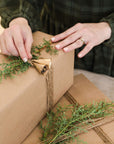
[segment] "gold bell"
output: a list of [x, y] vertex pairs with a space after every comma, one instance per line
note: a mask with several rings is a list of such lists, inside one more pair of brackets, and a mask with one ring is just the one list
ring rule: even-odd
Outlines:
[[48, 65], [39, 64], [34, 62], [32, 62], [33, 66], [35, 66], [35, 67], [38, 71], [39, 73], [43, 74], [49, 69], [48, 66]]
[[51, 59], [40, 59], [36, 60], [33, 60], [31, 61], [39, 64], [48, 65], [48, 66], [50, 70], [51, 64]]

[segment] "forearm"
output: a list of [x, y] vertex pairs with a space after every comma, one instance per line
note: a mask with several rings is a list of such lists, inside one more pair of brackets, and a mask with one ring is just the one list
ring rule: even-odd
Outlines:
[[36, 12], [35, 3], [34, 5], [32, 0], [6, 0], [7, 1], [2, 2], [4, 1], [1, 2], [0, 0], [0, 14], [2, 18], [1, 23], [4, 28], [5, 28], [9, 27], [9, 23], [14, 19], [18, 17], [22, 17], [26, 19], [27, 19], [28, 22], [33, 32], [34, 31], [35, 31], [36, 28], [35, 28], [37, 21], [38, 23], [39, 17], [38, 15], [36, 18]]

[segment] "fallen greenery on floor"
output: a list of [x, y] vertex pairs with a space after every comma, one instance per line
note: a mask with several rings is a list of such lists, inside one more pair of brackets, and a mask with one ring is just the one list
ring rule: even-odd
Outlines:
[[[110, 115], [114, 115], [114, 103], [112, 102], [109, 103], [105, 102], [100, 102], [98, 103], [90, 104], [82, 106], [78, 106], [78, 104], [74, 105], [69, 105], [64, 107], [58, 106], [55, 112], [51, 111], [50, 113], [47, 113], [47, 122], [45, 126], [42, 121], [40, 125], [42, 132], [41, 143], [48, 144], [66, 144], [71, 142], [72, 141], [76, 140], [78, 144], [86, 143], [82, 141], [77, 137], [75, 137], [75, 133], [79, 131], [86, 132], [86, 129], [84, 129], [84, 124], [93, 126], [92, 125], [95, 121], [95, 119], [97, 119], [105, 117]], [[69, 112], [70, 116], [68, 118], [68, 114]]]
[[[0, 81], [4, 78], [6, 79], [8, 77], [12, 78], [16, 74], [22, 73], [28, 70], [30, 66], [31, 67], [32, 65], [28, 62], [24, 63], [20, 57], [8, 56], [7, 57], [7, 58], [9, 62], [6, 63], [6, 62], [1, 63], [0, 66]], [[51, 46], [51, 41], [48, 41], [44, 39], [43, 42], [44, 43], [38, 46], [33, 46], [31, 50], [32, 56], [32, 60], [36, 59], [40, 59], [39, 58], [41, 54], [41, 50], [44, 49], [45, 49], [45, 51], [51, 55], [53, 54], [57, 54], [57, 50], [53, 48], [52, 44]]]

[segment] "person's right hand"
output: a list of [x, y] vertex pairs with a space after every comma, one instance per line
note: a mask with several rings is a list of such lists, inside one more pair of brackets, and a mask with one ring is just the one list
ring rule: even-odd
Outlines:
[[24, 18], [18, 17], [20, 18], [17, 18], [11, 21], [8, 28], [6, 28], [0, 36], [0, 45], [1, 53], [5, 55], [7, 55], [20, 56], [24, 62], [27, 62], [27, 60], [32, 58], [31, 52], [31, 48], [33, 40], [32, 33], [30, 26], [28, 24], [27, 20]]

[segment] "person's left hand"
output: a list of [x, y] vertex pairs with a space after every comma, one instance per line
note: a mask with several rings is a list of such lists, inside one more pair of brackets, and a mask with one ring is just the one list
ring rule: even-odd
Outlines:
[[[93, 47], [98, 45], [100, 44], [111, 37], [111, 29], [108, 23], [104, 22], [99, 22], [101, 23], [85, 23], [83, 24], [79, 23], [70, 28], [64, 32], [55, 36], [51, 39], [53, 43], [54, 42], [59, 42], [56, 46], [55, 45], [56, 49], [63, 49], [64, 52], [68, 52], [74, 49], [76, 49], [82, 47], [85, 43], [85, 46], [83, 50], [78, 54], [78, 58], [79, 56], [80, 58], [86, 55]], [[58, 41], [62, 41], [60, 42]]]

